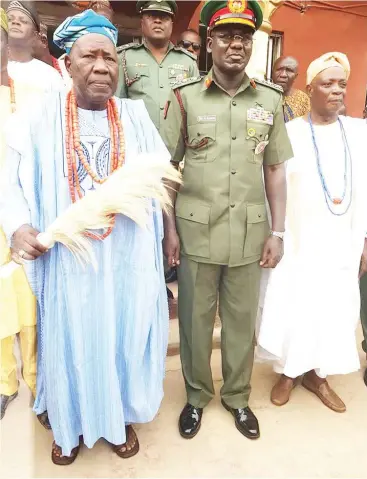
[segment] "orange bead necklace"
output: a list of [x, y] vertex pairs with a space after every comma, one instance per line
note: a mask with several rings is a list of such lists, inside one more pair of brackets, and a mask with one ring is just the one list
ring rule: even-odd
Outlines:
[[[76, 157], [78, 157], [80, 163], [95, 183], [102, 184], [107, 180], [108, 176], [104, 178], [100, 178], [92, 169], [86, 158], [81, 144], [79, 126], [77, 107], [74, 91], [72, 90], [67, 94], [66, 105], [66, 153], [68, 169], [68, 182], [71, 199], [73, 203], [84, 196], [81, 188], [77, 171]], [[125, 141], [123, 129], [115, 99], [111, 98], [107, 104], [107, 118], [109, 127], [111, 142], [111, 151], [110, 174], [122, 166], [125, 160]], [[88, 232], [84, 234], [93, 239], [103, 240], [111, 233], [115, 222], [114, 214], [111, 218], [111, 225], [102, 236]]]
[[12, 113], [14, 113], [16, 109], [15, 90], [14, 86], [14, 82], [9, 76], [8, 81], [9, 86], [10, 90], [10, 94], [11, 108]]

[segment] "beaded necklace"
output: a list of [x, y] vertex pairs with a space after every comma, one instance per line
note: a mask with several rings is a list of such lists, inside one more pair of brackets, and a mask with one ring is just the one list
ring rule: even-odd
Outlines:
[[[346, 136], [344, 127], [339, 117], [338, 118], [338, 123], [339, 125], [344, 147], [344, 184], [342, 196], [341, 198], [337, 197], [332, 197], [328, 187], [326, 181], [321, 164], [319, 151], [316, 140], [314, 128], [310, 112], [308, 117], [316, 159], [318, 171], [323, 190], [324, 196], [328, 209], [333, 215], [340, 216], [346, 214], [350, 207], [352, 199], [352, 164], [350, 150]], [[350, 173], [350, 188], [349, 201], [344, 212], [336, 212], [332, 210], [331, 205], [341, 205], [345, 199], [347, 191], [348, 179], [348, 169]]]
[[[77, 171], [76, 157], [78, 157], [80, 163], [95, 183], [102, 184], [107, 180], [109, 174], [104, 178], [100, 178], [92, 169], [85, 155], [81, 145], [77, 107], [74, 91], [72, 90], [67, 94], [66, 105], [66, 153], [68, 169], [68, 182], [71, 199], [73, 203], [84, 196], [81, 188]], [[107, 118], [109, 127], [111, 142], [111, 167], [110, 174], [122, 166], [125, 160], [125, 140], [122, 126], [115, 100], [112, 97], [107, 104]], [[111, 226], [102, 235], [86, 232], [85, 235], [93, 239], [102, 240], [106, 238], [112, 231], [115, 220], [114, 214], [111, 218]]]
[[10, 90], [10, 95], [11, 109], [12, 113], [14, 113], [16, 109], [15, 90], [14, 86], [14, 82], [9, 76], [8, 81], [8, 82]]

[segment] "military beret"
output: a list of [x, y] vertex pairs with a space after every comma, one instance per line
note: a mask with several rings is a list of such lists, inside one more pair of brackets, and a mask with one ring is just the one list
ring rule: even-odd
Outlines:
[[219, 25], [228, 24], [241, 24], [249, 26], [255, 30], [259, 29], [263, 20], [263, 15], [261, 7], [257, 0], [230, 0], [224, 1], [210, 0], [206, 0], [201, 12], [200, 21], [209, 28], [212, 29]]
[[167, 13], [174, 16], [177, 12], [177, 5], [176, 1], [166, 0], [168, 1], [162, 0], [155, 0], [151, 1], [143, 0], [139, 0], [137, 3], [137, 9], [138, 13], [148, 12], [155, 11], [159, 11]]

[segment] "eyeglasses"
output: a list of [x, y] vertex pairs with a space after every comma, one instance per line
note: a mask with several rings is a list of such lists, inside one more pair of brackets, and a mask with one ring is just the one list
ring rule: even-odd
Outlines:
[[225, 33], [222, 32], [220, 33], [213, 35], [225, 45], [229, 45], [235, 41], [237, 42], [241, 42], [244, 46], [250, 46], [253, 42], [253, 38], [251, 34], [244, 35]]
[[194, 42], [192, 42], [187, 40], [183, 40], [179, 42], [179, 46], [180, 46], [187, 50], [188, 49], [191, 47], [196, 52], [198, 52], [200, 50], [201, 46], [201, 44]]

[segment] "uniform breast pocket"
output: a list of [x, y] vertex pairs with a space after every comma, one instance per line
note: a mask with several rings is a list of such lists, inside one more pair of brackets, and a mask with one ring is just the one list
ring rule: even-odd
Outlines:
[[129, 87], [129, 91], [143, 93], [146, 89], [150, 82], [150, 75], [148, 67], [136, 67], [136, 66], [128, 69], [129, 80], [133, 82], [131, 84]]
[[248, 258], [261, 255], [265, 239], [270, 232], [269, 227], [266, 208], [265, 204], [247, 204], [247, 210], [246, 233], [244, 248], [244, 258]]
[[183, 201], [179, 201], [179, 198], [176, 204], [176, 220], [177, 228], [183, 252], [188, 255], [209, 258], [210, 254], [209, 228], [210, 210], [210, 206]]
[[217, 123], [203, 124], [197, 123], [199, 124], [189, 125], [188, 128], [188, 146], [191, 150], [191, 157], [193, 161], [198, 162], [211, 162], [215, 160], [216, 124]]
[[168, 70], [168, 77], [169, 83], [172, 87], [176, 82], [180, 82], [185, 79], [189, 77], [189, 72], [188, 68], [179, 69], [173, 67], [169, 67]]
[[268, 144], [269, 140], [271, 125], [264, 123], [249, 121], [247, 121], [247, 126], [246, 141], [248, 142], [249, 148], [250, 153], [247, 158], [249, 162], [261, 165], [263, 164], [264, 153]]

